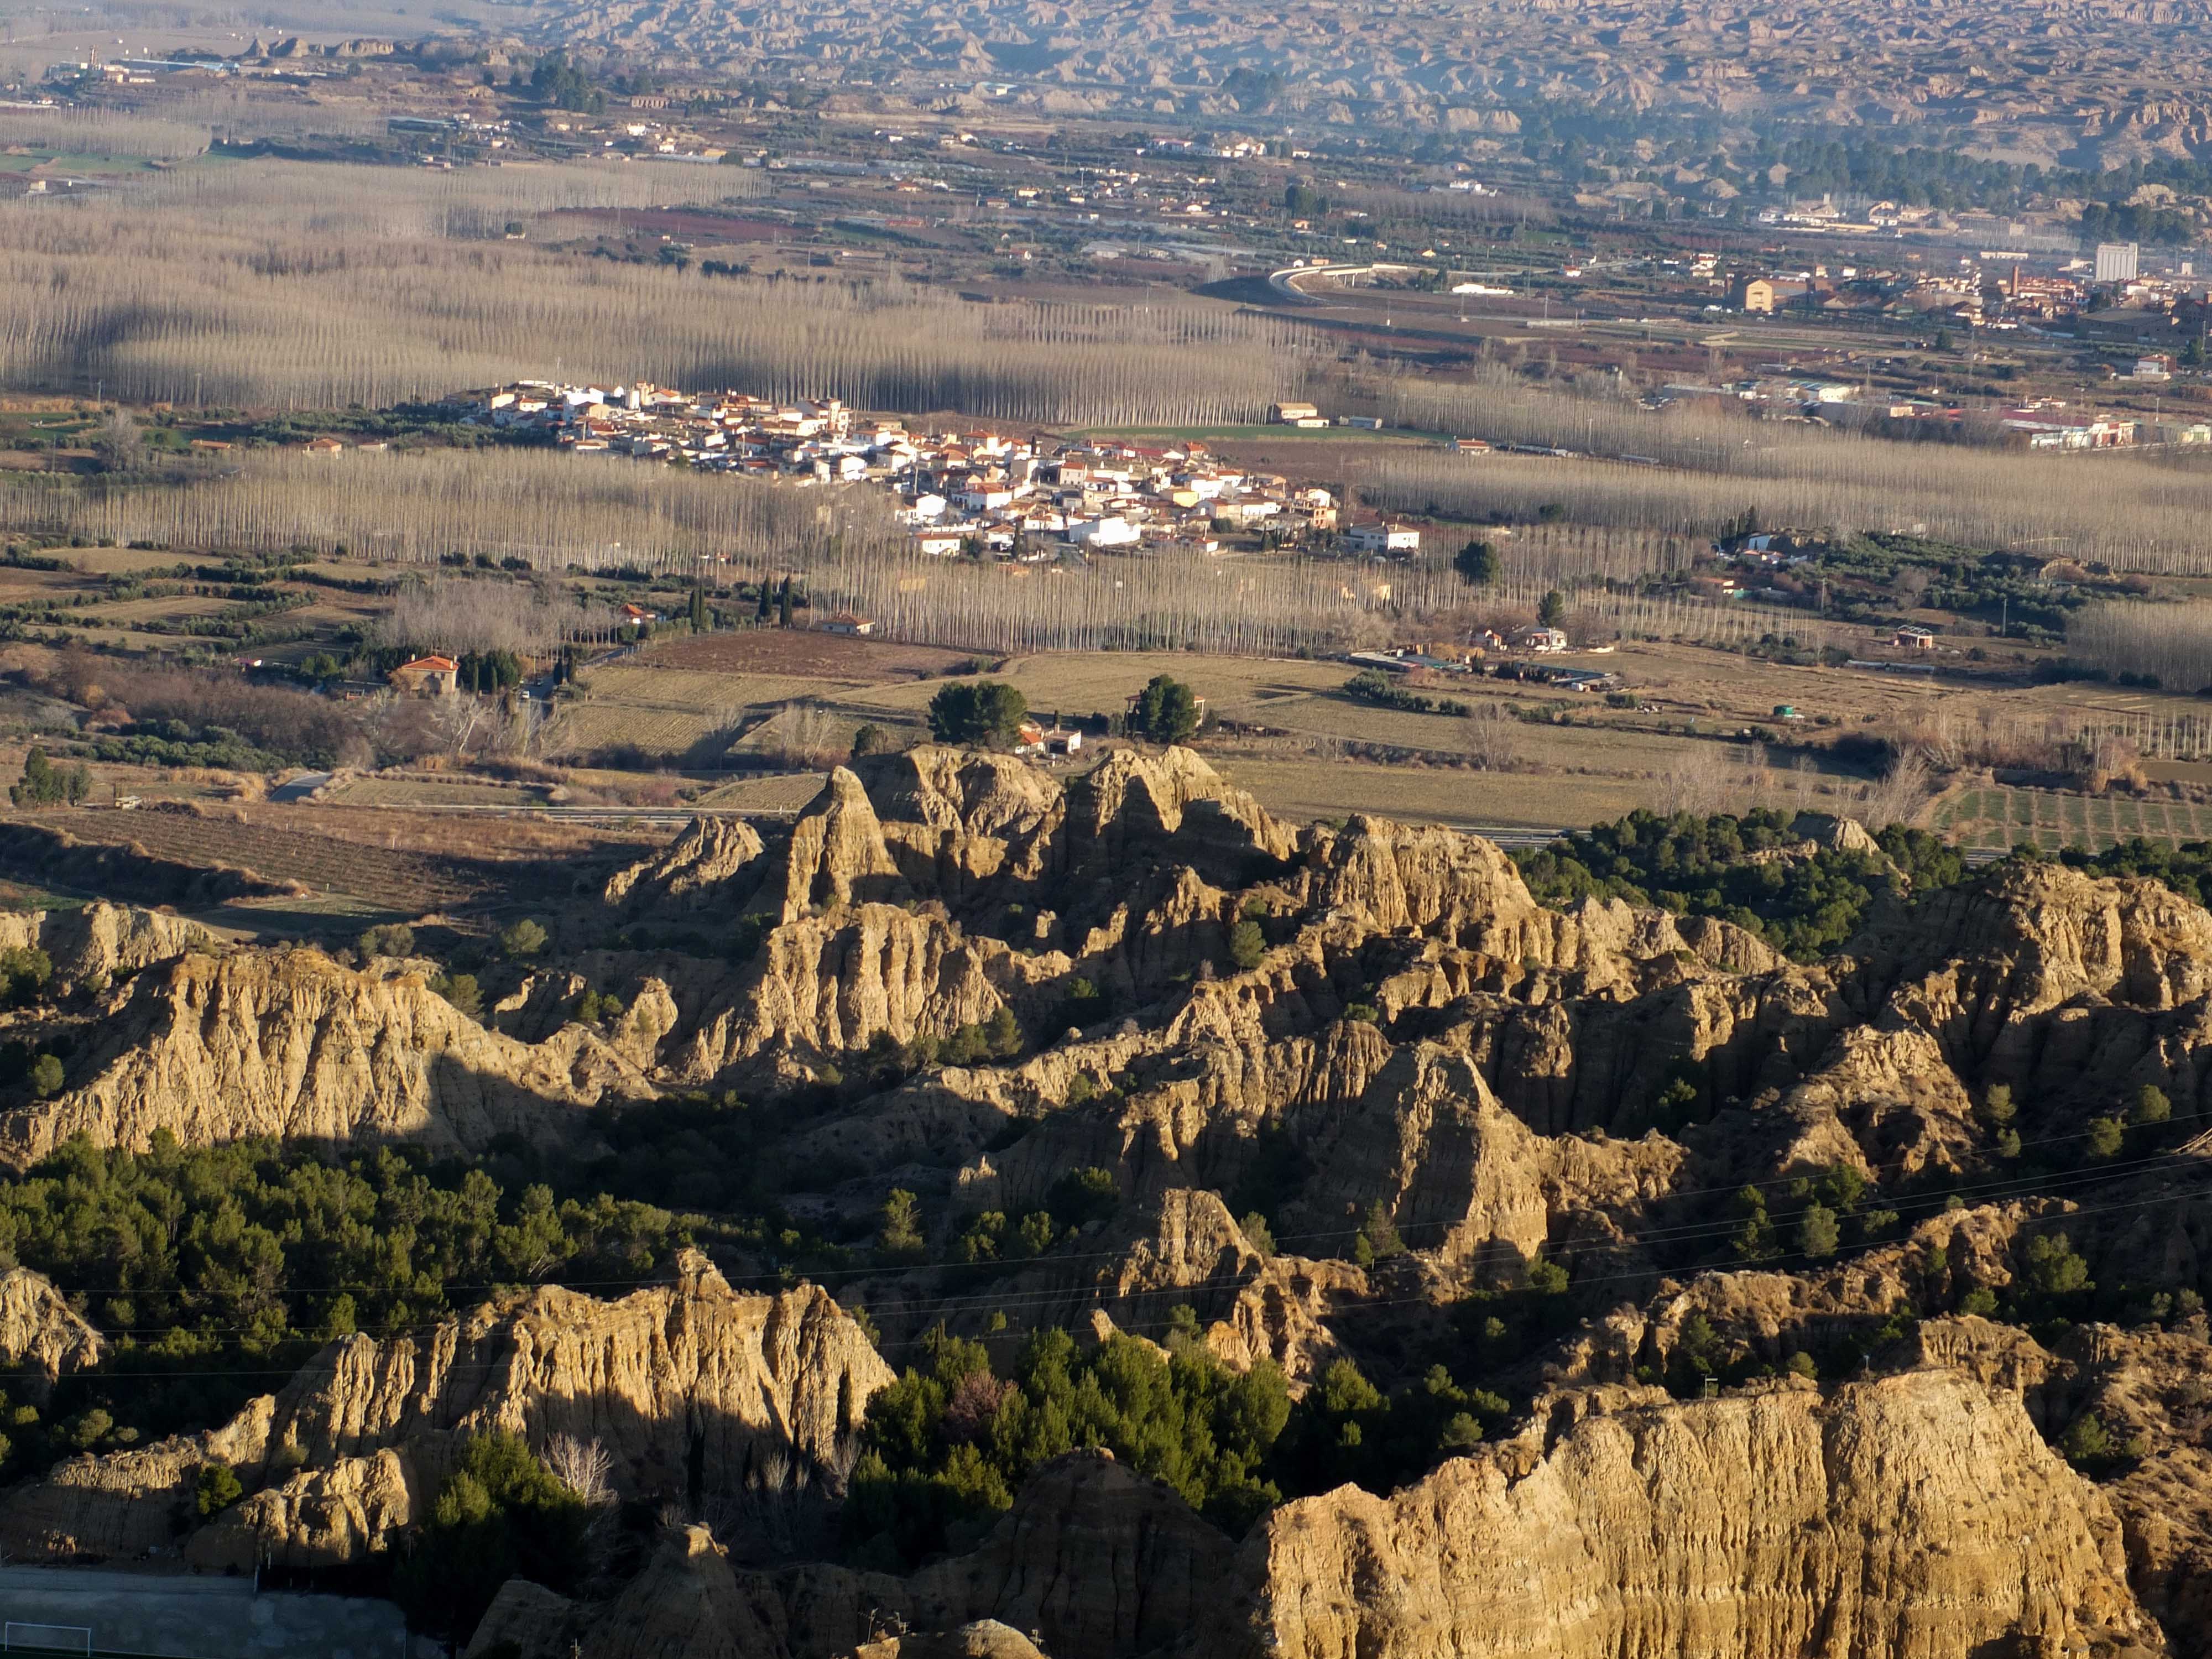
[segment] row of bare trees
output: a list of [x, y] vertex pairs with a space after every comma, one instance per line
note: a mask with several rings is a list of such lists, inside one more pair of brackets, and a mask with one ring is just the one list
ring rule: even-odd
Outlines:
[[0, 143], [76, 155], [93, 155], [174, 161], [200, 156], [216, 143], [314, 135], [346, 137], [379, 137], [387, 131], [388, 113], [367, 97], [319, 96], [303, 90], [288, 97], [265, 86], [246, 87], [217, 84], [162, 100], [156, 112], [93, 105], [0, 108]]
[[2166, 689], [2192, 693], [2212, 685], [2212, 604], [2202, 600], [2166, 604], [2116, 602], [2083, 607], [2069, 623], [2068, 654], [2077, 662], [2110, 672], [2154, 676]]
[[1917, 534], [1978, 547], [2030, 550], [2166, 574], [2212, 573], [2212, 471], [2191, 460], [2154, 455], [2055, 455], [1961, 445], [1902, 442], [1856, 432], [1760, 419], [1717, 404], [1682, 404], [1654, 412], [1627, 396], [1581, 396], [1529, 384], [1492, 365], [1467, 385], [1401, 377], [1367, 382], [1377, 410], [1395, 423], [1506, 443], [1571, 449], [1571, 458], [1408, 451], [1376, 457], [1351, 478], [1374, 501], [1394, 510], [1525, 518], [1557, 503], [1579, 522], [1679, 542], [1711, 537], [1749, 508], [1767, 526]]
[[210, 466], [197, 479], [158, 485], [88, 489], [72, 479], [30, 474], [0, 482], [0, 530], [207, 550], [336, 553], [405, 562], [434, 563], [446, 555], [523, 561], [539, 569], [635, 568], [686, 574], [729, 565], [741, 571], [807, 569], [842, 543], [856, 549], [888, 549], [897, 535], [885, 494], [872, 487], [823, 488], [769, 484], [600, 456], [534, 450], [482, 453], [444, 449], [313, 455], [296, 451], [249, 453], [238, 466]]
[[547, 656], [567, 642], [611, 638], [619, 621], [607, 606], [588, 605], [559, 585], [520, 579], [484, 577], [407, 582], [395, 595], [390, 610], [375, 623], [371, 635], [378, 643], [409, 650], [434, 649], [451, 654], [508, 652], [523, 658]]
[[[1268, 401], [1300, 390], [1315, 345], [1311, 330], [1210, 301], [1170, 296], [1141, 305], [978, 304], [898, 278], [733, 278], [584, 258], [498, 234], [507, 222], [554, 209], [641, 205], [669, 188], [669, 173], [652, 167], [519, 167], [443, 173], [258, 161], [165, 175], [93, 199], [0, 204], [0, 386], [106, 392], [126, 399], [307, 408], [380, 406], [531, 374], [749, 390], [777, 398], [835, 395], [866, 409], [959, 410], [996, 420], [1183, 424], [1256, 418]], [[755, 185], [740, 169], [715, 169], [714, 190]]]

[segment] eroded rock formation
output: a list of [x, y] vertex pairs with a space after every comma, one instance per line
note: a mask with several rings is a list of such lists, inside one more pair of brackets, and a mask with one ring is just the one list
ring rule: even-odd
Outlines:
[[[787, 1492], [841, 1492], [867, 1401], [892, 1376], [858, 1326], [819, 1288], [740, 1296], [696, 1253], [682, 1261], [676, 1282], [609, 1302], [554, 1287], [495, 1300], [418, 1338], [351, 1337], [329, 1346], [279, 1394], [258, 1399], [223, 1428], [138, 1450], [64, 1461], [45, 1479], [0, 1496], [0, 1536], [15, 1556], [131, 1558], [186, 1529], [185, 1557], [201, 1565], [330, 1565], [362, 1561], [428, 1512], [460, 1438], [492, 1431], [512, 1431], [541, 1451], [559, 1437], [605, 1449], [616, 1495], [679, 1503], [744, 1492], [773, 1455]], [[193, 1480], [211, 1458], [229, 1464], [250, 1489], [240, 1503], [205, 1525], [191, 1508]]]
[[2019, 1402], [1951, 1371], [1927, 1370], [1821, 1392], [1784, 1382], [1723, 1400], [1678, 1403], [1638, 1391], [1596, 1390], [1541, 1403], [1529, 1431], [1386, 1498], [1351, 1488], [1285, 1505], [1261, 1525], [1240, 1553], [1241, 1607], [1209, 1632], [1211, 1651], [1313, 1659], [1692, 1652], [1734, 1659], [1802, 1652], [1934, 1659], [2020, 1641], [2041, 1652], [2161, 1640], [2129, 1589], [2119, 1526], [2102, 1497], [2043, 1443]]
[[568, 1026], [544, 1045], [528, 1045], [487, 1030], [428, 989], [419, 973], [387, 977], [345, 969], [315, 951], [299, 951], [188, 955], [141, 974], [100, 1027], [96, 1048], [72, 1066], [81, 1081], [52, 1100], [21, 1106], [0, 1117], [0, 1156], [19, 1165], [38, 1160], [68, 1136], [83, 1134], [97, 1144], [142, 1149], [162, 1129], [187, 1144], [208, 1144], [255, 1135], [326, 1140], [405, 1136], [447, 1149], [482, 1146], [500, 1133], [560, 1135], [562, 1118], [611, 1095], [650, 1096], [653, 1088], [635, 1066], [585, 1027]]

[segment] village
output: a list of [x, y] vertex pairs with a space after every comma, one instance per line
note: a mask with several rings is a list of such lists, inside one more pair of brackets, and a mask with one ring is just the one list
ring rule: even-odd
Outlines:
[[467, 420], [510, 432], [538, 432], [571, 454], [625, 456], [800, 484], [868, 483], [889, 491], [913, 551], [933, 556], [972, 556], [1036, 563], [1078, 553], [1175, 550], [1218, 556], [1243, 546], [1340, 550], [1359, 557], [1410, 558], [1421, 550], [1419, 528], [1376, 517], [1347, 520], [1330, 490], [1220, 463], [1201, 442], [1141, 445], [1103, 441], [1048, 447], [1040, 441], [986, 429], [920, 433], [896, 421], [860, 416], [837, 398], [779, 403], [742, 393], [694, 394], [641, 383], [610, 390], [528, 381], [457, 397]]

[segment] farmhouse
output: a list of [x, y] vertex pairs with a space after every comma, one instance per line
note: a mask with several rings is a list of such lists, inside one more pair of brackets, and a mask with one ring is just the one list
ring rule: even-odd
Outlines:
[[1354, 526], [1349, 532], [1349, 540], [1353, 550], [1364, 554], [1399, 553], [1418, 553], [1420, 544], [1420, 532], [1414, 527], [1386, 520]]
[[387, 678], [392, 688], [404, 695], [442, 696], [453, 694], [458, 690], [458, 663], [451, 658], [431, 654], [406, 662], [393, 669]]

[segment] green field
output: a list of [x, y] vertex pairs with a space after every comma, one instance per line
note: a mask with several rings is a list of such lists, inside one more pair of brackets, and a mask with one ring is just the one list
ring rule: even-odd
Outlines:
[[82, 174], [138, 173], [150, 170], [149, 162], [142, 158], [32, 149], [18, 154], [0, 154], [0, 171], [21, 173], [50, 166], [64, 173]]
[[2153, 842], [2179, 844], [2212, 839], [2212, 806], [2178, 801], [2103, 798], [2049, 791], [1992, 787], [1965, 790], [1940, 802], [1935, 814], [1935, 824], [1963, 848], [2001, 850], [2030, 841], [2048, 852], [2071, 844], [2099, 848], [2138, 836]]

